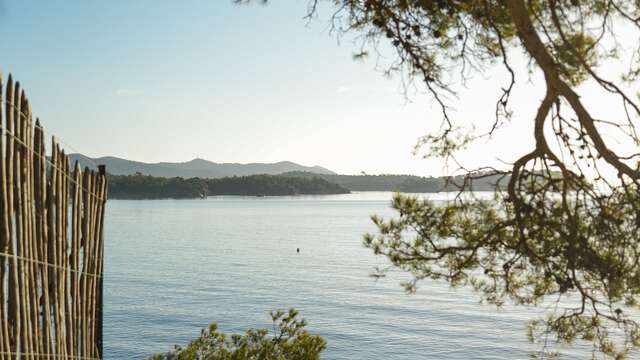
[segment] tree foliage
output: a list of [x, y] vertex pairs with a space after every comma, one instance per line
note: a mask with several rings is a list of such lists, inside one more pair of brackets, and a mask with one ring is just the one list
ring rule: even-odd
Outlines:
[[186, 179], [178, 177], [170, 178], [154, 177], [138, 173], [134, 175], [108, 175], [109, 198], [114, 199], [164, 199], [168, 198], [179, 199], [197, 198], [207, 195], [208, 191], [206, 180], [197, 178]]
[[[417, 146], [429, 156], [439, 156], [455, 161], [455, 153], [478, 138], [494, 136], [501, 125], [509, 121], [514, 111], [509, 102], [517, 81], [527, 80], [533, 72], [543, 75], [546, 92], [535, 113], [530, 114], [529, 131], [536, 143], [507, 169], [490, 169], [509, 176], [507, 188], [490, 202], [461, 196], [444, 206], [399, 195], [392, 202], [400, 217], [388, 220], [374, 218], [379, 233], [365, 236], [365, 245], [390, 259], [393, 264], [414, 274], [416, 280], [407, 287], [412, 290], [419, 279], [443, 279], [454, 285], [472, 285], [490, 303], [540, 304], [547, 301], [558, 301], [557, 311], [551, 310], [547, 318], [531, 320], [530, 335], [533, 341], [553, 335], [561, 343], [584, 341], [593, 345], [594, 354], [621, 359], [640, 347], [638, 308], [640, 289], [640, 176], [638, 122], [640, 115], [637, 81], [640, 74], [640, 2], [636, 0], [328, 0], [323, 2], [333, 7], [332, 30], [338, 34], [354, 34], [361, 44], [357, 57], [364, 56], [389, 44], [396, 56], [386, 72], [399, 74], [405, 85], [415, 85], [429, 92], [442, 109], [442, 131], [423, 137]], [[495, 116], [488, 120], [488, 133], [465, 133], [450, 112], [457, 86], [474, 73], [481, 73], [497, 65], [503, 68], [508, 80], [496, 95]], [[600, 103], [586, 103], [580, 94], [583, 84], [598, 90], [605, 97], [618, 99], [619, 108], [603, 119], [591, 115]], [[524, 73], [512, 65], [515, 54], [524, 54], [531, 66]], [[603, 71], [603, 64], [612, 62], [618, 64], [615, 76]], [[309, 16], [316, 14], [323, 1], [311, 0]], [[476, 173], [462, 167], [471, 183]]]
[[209, 179], [201, 178], [191, 178], [185, 179], [180, 177], [166, 178], [138, 174], [134, 175], [109, 175], [109, 197], [113, 199], [190, 199], [218, 195], [270, 196], [293, 195], [340, 194], [349, 193], [349, 190], [339, 185], [327, 181], [317, 176], [303, 177], [272, 175], [257, 175]]
[[396, 175], [392, 174], [372, 175], [351, 175], [329, 174], [317, 174], [309, 172], [296, 172], [286, 172], [282, 175], [289, 177], [296, 177], [311, 178], [318, 177], [331, 183], [335, 183], [352, 191], [387, 191], [409, 193], [434, 193], [447, 191], [452, 192], [458, 191], [462, 189], [466, 190], [481, 191], [492, 191], [497, 187], [502, 188], [506, 188], [508, 178], [501, 174], [496, 174], [492, 172], [485, 172], [481, 174], [476, 174], [476, 180], [471, 184], [465, 184], [467, 179], [465, 176], [441, 177], [423, 177], [412, 175]]
[[217, 179], [208, 179], [207, 181], [210, 195], [310, 195], [333, 194], [343, 194], [351, 192], [344, 187], [321, 178], [320, 174], [304, 178], [284, 175], [257, 175], [237, 177], [229, 177]]
[[149, 360], [316, 360], [320, 359], [320, 353], [326, 348], [326, 343], [322, 337], [308, 333], [305, 328], [307, 324], [305, 320], [299, 318], [297, 310], [291, 309], [287, 312], [278, 311], [271, 314], [275, 329], [271, 335], [267, 329], [249, 330], [243, 335], [236, 334], [229, 336], [219, 331], [215, 323], [210, 325], [207, 329], [203, 329], [200, 336], [185, 347], [177, 346], [175, 350], [164, 354], [153, 355]]

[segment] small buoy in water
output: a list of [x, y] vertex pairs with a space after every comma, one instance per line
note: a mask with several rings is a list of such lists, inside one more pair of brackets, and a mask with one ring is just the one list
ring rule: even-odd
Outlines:
[[300, 248], [297, 248], [297, 253], [300, 253]]

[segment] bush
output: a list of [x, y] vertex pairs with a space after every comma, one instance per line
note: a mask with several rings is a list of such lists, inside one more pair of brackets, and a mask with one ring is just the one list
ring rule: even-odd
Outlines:
[[249, 330], [243, 335], [235, 334], [229, 336], [218, 331], [217, 325], [213, 323], [207, 329], [203, 329], [199, 338], [194, 340], [187, 346], [183, 348], [178, 346], [172, 351], [165, 354], [157, 354], [148, 359], [153, 360], [267, 360], [315, 360], [320, 359], [320, 353], [326, 348], [326, 342], [321, 336], [309, 334], [305, 329], [307, 324], [305, 320], [298, 317], [298, 312], [291, 308], [288, 312], [278, 311], [271, 314], [274, 325], [274, 333], [270, 334], [267, 329]]

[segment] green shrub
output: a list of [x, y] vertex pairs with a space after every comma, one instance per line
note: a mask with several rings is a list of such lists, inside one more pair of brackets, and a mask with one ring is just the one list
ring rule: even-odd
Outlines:
[[319, 335], [312, 335], [305, 330], [307, 324], [305, 320], [298, 317], [298, 312], [291, 308], [288, 312], [278, 311], [270, 314], [274, 323], [272, 335], [267, 329], [249, 330], [243, 335], [235, 334], [230, 336], [219, 332], [216, 323], [212, 324], [206, 329], [202, 330], [200, 337], [192, 341], [185, 348], [177, 346], [174, 350], [164, 354], [157, 354], [148, 359], [153, 360], [261, 360], [315, 360], [320, 359], [320, 354], [326, 347], [326, 341]]

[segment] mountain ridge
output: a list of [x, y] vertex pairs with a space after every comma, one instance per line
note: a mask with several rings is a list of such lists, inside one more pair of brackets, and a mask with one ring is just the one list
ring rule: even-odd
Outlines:
[[109, 174], [116, 175], [131, 175], [140, 173], [157, 177], [165, 177], [170, 178], [175, 177], [190, 178], [194, 177], [205, 178], [220, 178], [234, 176], [246, 176], [263, 174], [274, 175], [295, 171], [311, 172], [326, 175], [336, 174], [335, 172], [320, 166], [305, 166], [289, 161], [283, 161], [272, 163], [217, 163], [205, 159], [197, 158], [184, 162], [167, 162], [149, 163], [110, 156], [92, 158], [78, 153], [69, 154], [71, 162], [78, 161], [81, 167], [96, 168], [96, 164], [105, 165]]

